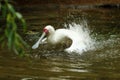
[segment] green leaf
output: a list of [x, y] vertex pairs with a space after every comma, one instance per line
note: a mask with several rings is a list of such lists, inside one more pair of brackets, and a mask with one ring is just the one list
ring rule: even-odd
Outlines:
[[23, 18], [21, 14], [18, 12], [15, 13], [17, 18], [20, 19], [22, 19]]
[[5, 31], [5, 35], [8, 39], [9, 33], [9, 29], [6, 28]]
[[24, 46], [29, 47], [25, 41], [23, 40], [19, 34], [16, 34], [16, 37], [20, 40], [21, 44], [22, 42]]
[[8, 6], [8, 10], [13, 14], [15, 13], [15, 11], [12, 5], [8, 3], [7, 6]]
[[11, 14], [9, 13], [8, 12], [7, 16], [6, 20], [7, 18], [7, 22], [8, 22], [12, 21], [10, 20], [11, 18]]
[[12, 22], [12, 31], [16, 32], [17, 28], [17, 24], [13, 21]]
[[9, 32], [8, 41], [8, 45], [9, 49], [11, 49], [14, 42], [14, 34], [11, 30], [11, 32]]
[[26, 23], [24, 19], [21, 19], [23, 28], [24, 33], [25, 32], [27, 28]]
[[17, 47], [13, 47], [13, 51], [18, 55], [19, 55], [19, 53], [17, 49], [15, 48]]

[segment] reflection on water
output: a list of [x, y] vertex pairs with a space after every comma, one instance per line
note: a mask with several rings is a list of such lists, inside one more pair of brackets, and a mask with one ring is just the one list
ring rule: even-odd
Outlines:
[[3, 80], [38, 80], [42, 79], [49, 80], [97, 80], [119, 80], [120, 76], [120, 53], [119, 55], [120, 49], [120, 27], [119, 29], [120, 21], [120, 10], [118, 9], [77, 9], [52, 9], [50, 10], [38, 8], [39, 9], [30, 8], [31, 11], [26, 7], [28, 11], [22, 11], [25, 17], [28, 24], [28, 33], [24, 34], [23, 35], [28, 44], [32, 46], [34, 43], [39, 37], [44, 26], [48, 24], [55, 26], [55, 28], [62, 28], [64, 24], [65, 23], [69, 23], [74, 22], [79, 23], [83, 19], [87, 20], [89, 26], [88, 27], [91, 31], [91, 36], [95, 41], [96, 39], [96, 43], [95, 45], [96, 49], [85, 52], [81, 55], [75, 53], [71, 54], [66, 53], [62, 50], [65, 49], [67, 45], [63, 44], [59, 46], [55, 46], [41, 45], [38, 49], [34, 50], [30, 49], [26, 52], [30, 53], [30, 57], [26, 57], [22, 58], [15, 55], [10, 54], [10, 52], [3, 50], [1, 50], [0, 55], [0, 79]]

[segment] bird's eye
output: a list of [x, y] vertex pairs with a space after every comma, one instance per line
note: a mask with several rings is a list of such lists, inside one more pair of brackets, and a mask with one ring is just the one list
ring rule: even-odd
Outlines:
[[44, 32], [47, 34], [49, 33], [48, 29], [44, 28], [43, 31]]

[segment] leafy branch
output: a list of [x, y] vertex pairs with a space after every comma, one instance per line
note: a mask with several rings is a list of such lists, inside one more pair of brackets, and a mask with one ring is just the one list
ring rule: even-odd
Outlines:
[[22, 26], [24, 31], [25, 31], [26, 27], [26, 23], [23, 17], [19, 12], [15, 11], [14, 7], [7, 1], [9, 0], [3, 0], [2, 2], [1, 0], [0, 6], [1, 4], [0, 8], [2, 15], [0, 18], [3, 20], [4, 20], [4, 22], [5, 26], [0, 25], [3, 27], [1, 28], [0, 26], [1, 31], [3, 31], [3, 35], [0, 35], [0, 41], [3, 46], [7, 45], [9, 50], [11, 50], [15, 52], [15, 53], [20, 55], [21, 53], [22, 55], [26, 52], [24, 50], [27, 46], [26, 42], [24, 42], [24, 41], [18, 33], [17, 30], [18, 30], [17, 21], [19, 21], [21, 25]]

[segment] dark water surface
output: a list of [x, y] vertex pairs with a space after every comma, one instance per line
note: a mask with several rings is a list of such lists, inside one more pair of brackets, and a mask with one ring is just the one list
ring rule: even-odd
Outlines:
[[[18, 8], [23, 14], [27, 22], [28, 26], [28, 31], [26, 34], [22, 34], [27, 43], [31, 46], [35, 43], [41, 34], [42, 32], [43, 27], [47, 25], [48, 24], [55, 26], [55, 28], [63, 28], [64, 23], [68, 24], [74, 22], [79, 24], [82, 20], [86, 20], [88, 24], [88, 28], [90, 29], [91, 33], [91, 37], [95, 40], [95, 44], [96, 48], [93, 50], [85, 52], [81, 55], [75, 53], [71, 54], [66, 53], [62, 50], [68, 45], [53, 46], [45, 45], [41, 45], [38, 49], [34, 50], [30, 49], [26, 52], [30, 53], [30, 57], [24, 57], [22, 58], [15, 55], [9, 54], [11, 53], [5, 50], [1, 50], [0, 55], [0, 80], [120, 80], [120, 9], [115, 8], [113, 9], [102, 8], [84, 7], [72, 7], [74, 6], [60, 7], [55, 5], [53, 6], [48, 5], [47, 7], [45, 6], [39, 6], [35, 5], [37, 6], [24, 6], [20, 8]], [[19, 30], [21, 33], [21, 28]]]

